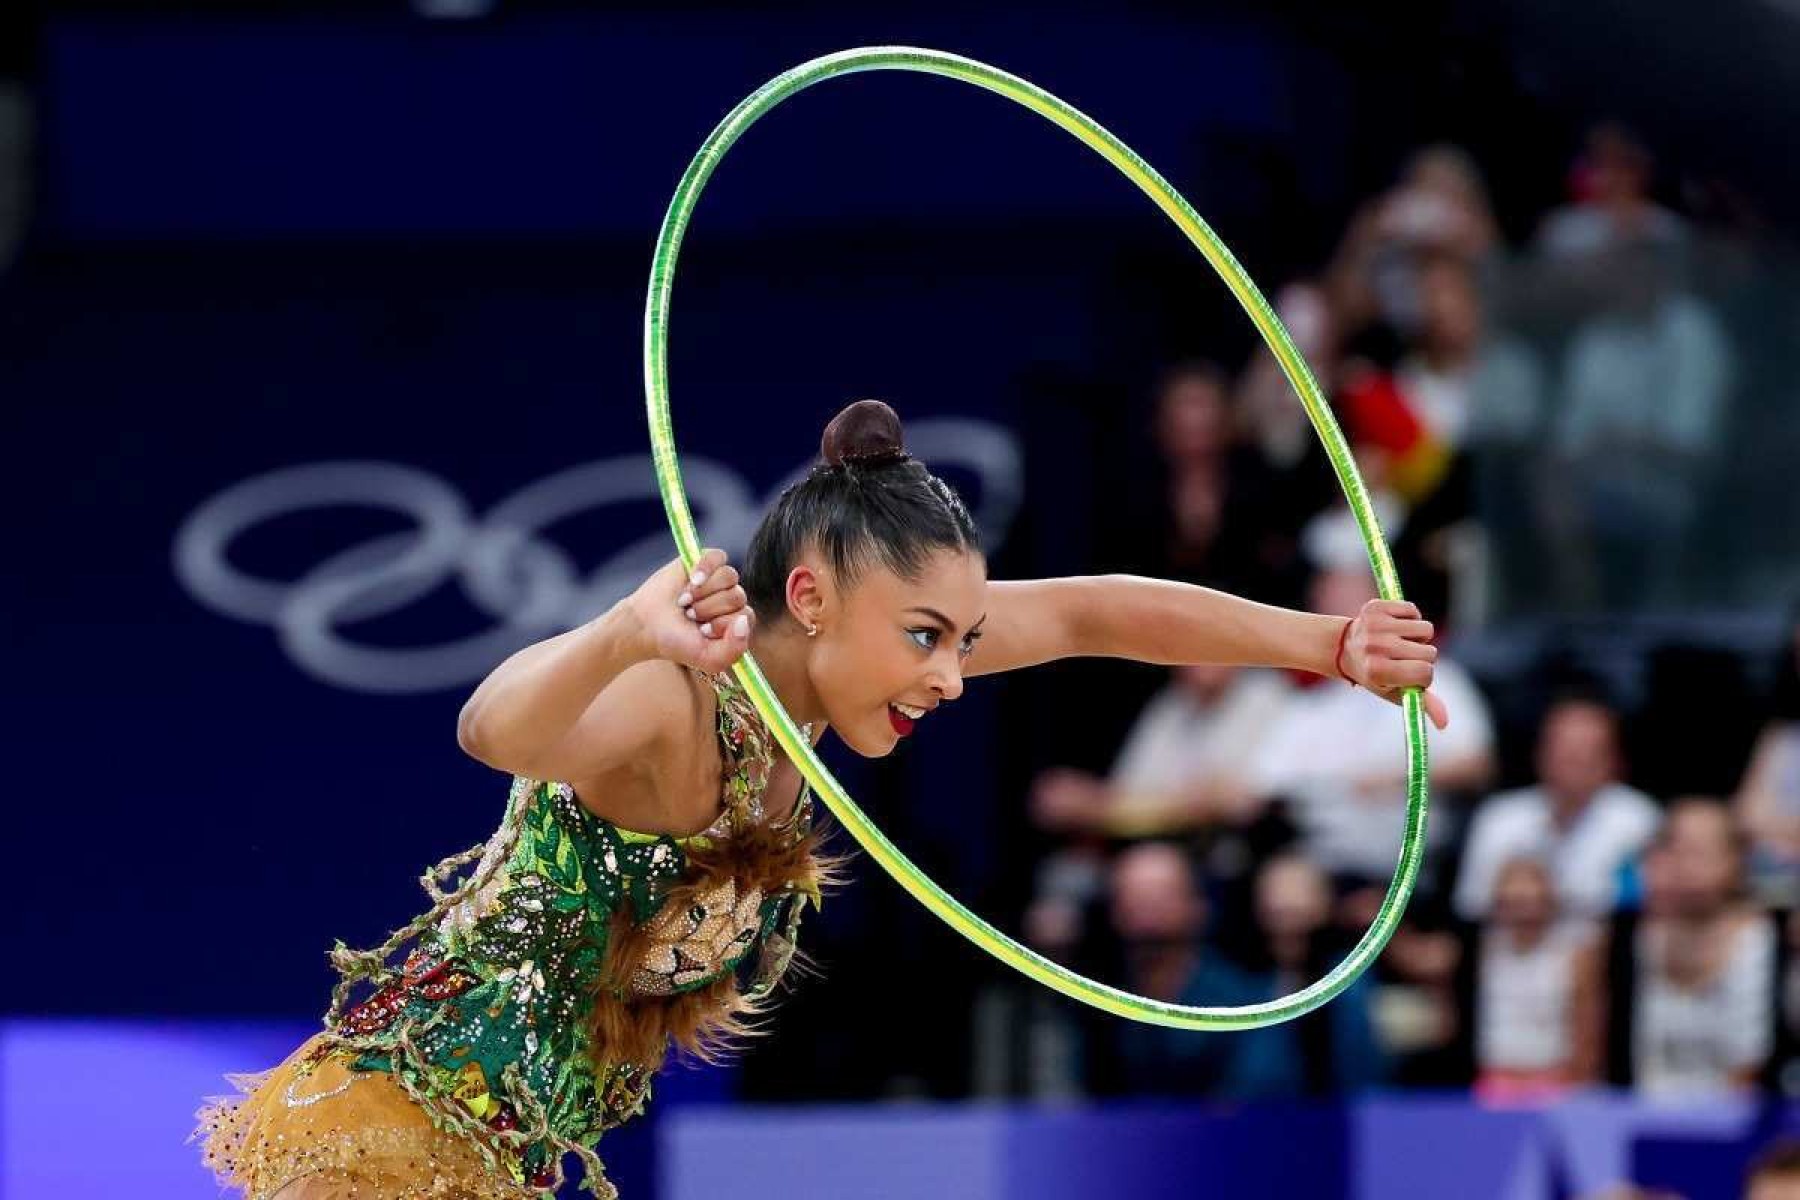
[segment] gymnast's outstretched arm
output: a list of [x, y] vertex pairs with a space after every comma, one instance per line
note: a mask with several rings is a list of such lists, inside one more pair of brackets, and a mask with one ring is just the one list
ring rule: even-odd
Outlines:
[[[1373, 600], [1352, 620], [1272, 606], [1213, 589], [1131, 575], [1111, 574], [1024, 581], [997, 581], [989, 584], [985, 636], [966, 662], [966, 675], [989, 674], [1077, 656], [1115, 657], [1162, 665], [1209, 663], [1298, 669], [1346, 679], [1396, 703], [1405, 687], [1430, 687], [1437, 650], [1431, 643], [1432, 627], [1410, 602]], [[1426, 692], [1426, 713], [1440, 729], [1447, 724], [1447, 713], [1438, 697]]]

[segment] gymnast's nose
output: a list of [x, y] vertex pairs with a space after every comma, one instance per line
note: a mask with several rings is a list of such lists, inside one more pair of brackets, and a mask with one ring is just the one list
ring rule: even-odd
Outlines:
[[952, 665], [946, 668], [933, 672], [929, 678], [929, 684], [933, 692], [940, 697], [940, 701], [949, 701], [957, 699], [962, 694], [963, 684], [960, 666]]

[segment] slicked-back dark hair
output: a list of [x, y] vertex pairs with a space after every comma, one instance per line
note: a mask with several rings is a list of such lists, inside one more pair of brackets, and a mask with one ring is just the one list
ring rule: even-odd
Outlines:
[[962, 500], [950, 486], [905, 452], [899, 417], [881, 401], [861, 400], [847, 407], [826, 427], [820, 461], [805, 478], [785, 489], [753, 534], [740, 574], [750, 606], [765, 620], [786, 611], [785, 584], [791, 567], [809, 545], [818, 549], [840, 587], [852, 589], [872, 567], [886, 568], [905, 580], [918, 580], [931, 556], [943, 550], [980, 554], [979, 532]]

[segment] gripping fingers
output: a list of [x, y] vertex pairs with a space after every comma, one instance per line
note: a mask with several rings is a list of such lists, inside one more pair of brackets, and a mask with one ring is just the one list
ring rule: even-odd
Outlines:
[[712, 594], [694, 602], [687, 610], [691, 619], [703, 622], [715, 620], [733, 613], [746, 607], [747, 597], [742, 586], [733, 586], [726, 590]]
[[1389, 657], [1398, 660], [1419, 660], [1434, 663], [1438, 656], [1437, 647], [1430, 644], [1401, 638], [1395, 640], [1384, 649]]
[[726, 555], [723, 550], [714, 548], [704, 550], [696, 561], [684, 585], [684, 594], [696, 592], [701, 589], [711, 575], [726, 565]]
[[738, 571], [727, 563], [724, 551], [714, 549], [703, 552], [685, 581], [676, 602], [678, 606], [687, 609], [712, 594], [736, 586], [739, 581]]
[[1407, 639], [1420, 642], [1430, 642], [1435, 636], [1434, 626], [1430, 622], [1421, 620], [1398, 620], [1387, 626], [1386, 632]]
[[[718, 615], [710, 617], [701, 615], [694, 618], [703, 636], [712, 639], [721, 639], [733, 635], [747, 637], [755, 622], [755, 612], [747, 606], [742, 604], [727, 608]], [[739, 622], [743, 623], [740, 633]]]

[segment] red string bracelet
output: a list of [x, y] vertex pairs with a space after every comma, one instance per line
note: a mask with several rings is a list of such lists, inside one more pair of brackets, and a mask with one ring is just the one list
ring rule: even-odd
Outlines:
[[1334, 657], [1334, 666], [1340, 676], [1354, 688], [1358, 685], [1348, 674], [1343, 665], [1342, 659], [1347, 643], [1347, 636], [1351, 627], [1354, 623], [1353, 619], [1347, 619], [1340, 632]]

